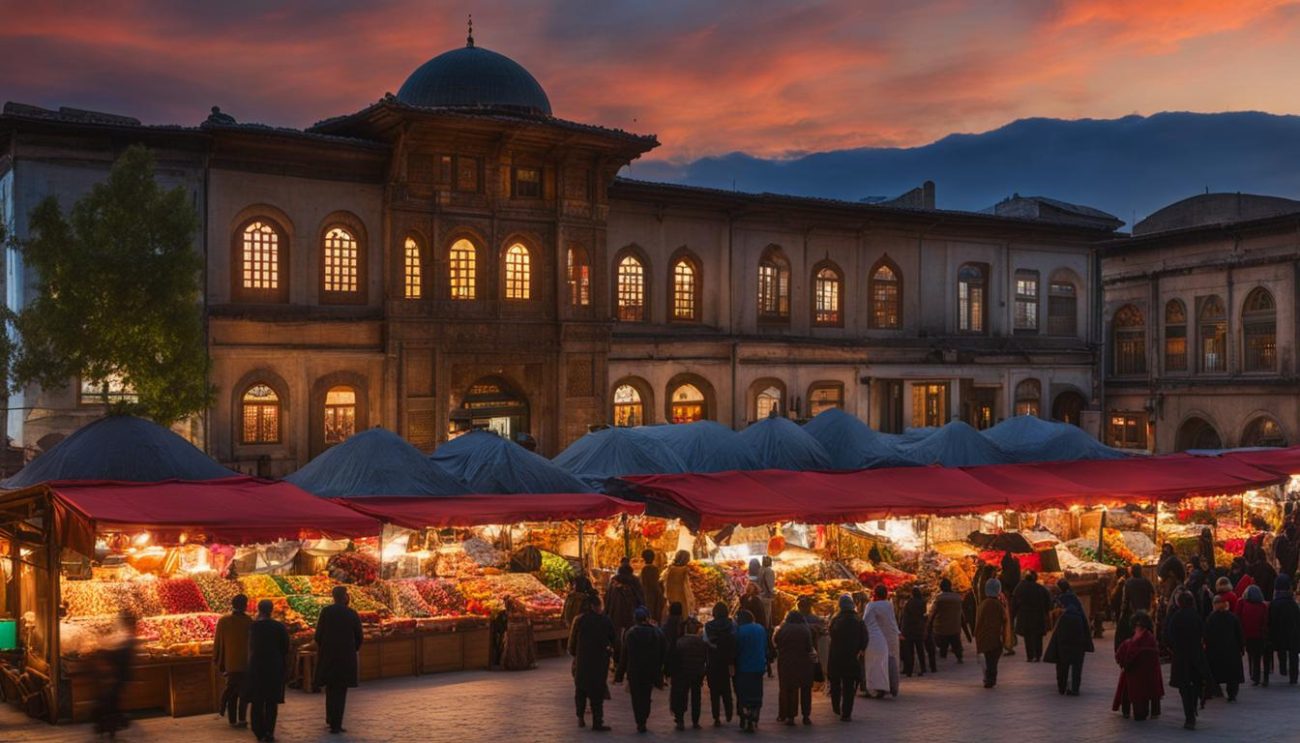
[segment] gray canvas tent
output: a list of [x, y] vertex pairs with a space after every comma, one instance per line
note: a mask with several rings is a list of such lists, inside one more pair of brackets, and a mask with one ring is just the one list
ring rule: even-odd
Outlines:
[[323, 497], [406, 496], [444, 496], [466, 494], [472, 492], [468, 486], [430, 460], [416, 448], [393, 432], [380, 428], [374, 428], [355, 434], [346, 440], [327, 449], [286, 479], [307, 491]]
[[900, 447], [901, 454], [921, 465], [966, 466], [1009, 463], [1013, 460], [995, 444], [963, 421], [952, 421], [924, 437]]
[[1044, 462], [1125, 458], [1127, 454], [1106, 446], [1078, 427], [1066, 423], [1044, 420], [1034, 416], [1020, 415], [1005, 420], [982, 433], [986, 438], [995, 444], [1014, 462]]
[[759, 469], [758, 461], [750, 447], [731, 429], [714, 421], [701, 420], [685, 424], [667, 424], [633, 429], [638, 433], [658, 439], [667, 445], [682, 461], [688, 472], [705, 473], [739, 470]]
[[466, 433], [441, 445], [430, 457], [433, 462], [466, 483], [475, 493], [587, 493], [593, 489], [569, 472], [547, 459], [490, 431], [479, 430]]
[[591, 432], [581, 437], [553, 459], [554, 463], [596, 487], [601, 487], [606, 479], [627, 475], [650, 474], [669, 474], [687, 472], [686, 466], [667, 444], [651, 436], [647, 436], [632, 429], [614, 427]]
[[914, 463], [900, 453], [891, 437], [875, 431], [857, 417], [838, 408], [829, 408], [816, 416], [803, 426], [803, 430], [819, 442], [828, 454], [834, 469], [850, 470], [877, 467], [906, 466]]
[[804, 431], [802, 427], [787, 418], [772, 416], [754, 423], [737, 434], [751, 449], [763, 469], [802, 470], [827, 470], [832, 468], [831, 457], [814, 437]]

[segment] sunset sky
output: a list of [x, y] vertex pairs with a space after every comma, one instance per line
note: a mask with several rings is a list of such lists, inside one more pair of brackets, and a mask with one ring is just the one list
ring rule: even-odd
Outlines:
[[543, 84], [559, 117], [660, 135], [663, 146], [653, 157], [681, 160], [736, 151], [771, 157], [848, 147], [922, 145], [950, 133], [985, 131], [1022, 117], [1105, 118], [1167, 110], [1300, 112], [1300, 3], [1275, 0], [949, 0], [787, 2], [774, 0], [620, 2], [616, 0], [451, 1], [407, 0], [225, 0], [221, 2], [0, 0], [0, 100], [90, 108], [134, 115], [150, 123], [197, 124], [214, 104], [242, 120], [298, 127], [361, 108], [400, 86], [408, 73], [435, 54], [464, 44], [466, 13], [473, 12], [478, 45], [506, 54], [527, 67]]

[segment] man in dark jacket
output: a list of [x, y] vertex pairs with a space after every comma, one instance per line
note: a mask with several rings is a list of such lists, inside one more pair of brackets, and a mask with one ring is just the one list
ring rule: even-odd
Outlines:
[[656, 687], [662, 688], [664, 662], [667, 655], [666, 641], [660, 630], [650, 623], [648, 611], [643, 606], [637, 608], [634, 613], [635, 625], [627, 630], [623, 639], [617, 675], [626, 677], [638, 732], [646, 732], [646, 723], [650, 714], [652, 690]]
[[1196, 608], [1193, 596], [1186, 591], [1176, 594], [1177, 610], [1172, 613], [1166, 625], [1166, 636], [1172, 655], [1170, 685], [1179, 689], [1185, 718], [1184, 728], [1195, 729], [1195, 722], [1204, 684], [1213, 683], [1204, 649], [1204, 623]]
[[1300, 677], [1300, 608], [1291, 589], [1291, 579], [1285, 575], [1278, 575], [1274, 583], [1273, 600], [1269, 603], [1268, 612], [1269, 639], [1273, 649], [1277, 651], [1279, 675], [1287, 675], [1290, 684], [1295, 685]]
[[1225, 684], [1228, 702], [1235, 702], [1240, 684], [1244, 681], [1242, 666], [1242, 655], [1245, 649], [1244, 635], [1240, 619], [1228, 610], [1229, 602], [1225, 594], [1218, 594], [1213, 600], [1213, 610], [1205, 622], [1205, 648], [1212, 679], [1212, 688], [1206, 688], [1207, 692], [1214, 691], [1217, 696], [1218, 684]]
[[248, 642], [249, 628], [253, 620], [246, 614], [248, 597], [241, 593], [233, 597], [231, 603], [232, 612], [220, 618], [216, 624], [212, 654], [218, 674], [225, 677], [226, 683], [220, 701], [218, 713], [226, 712], [230, 727], [246, 727], [248, 704], [238, 696], [243, 685], [248, 656]]
[[1166, 599], [1171, 599], [1176, 588], [1182, 585], [1186, 579], [1186, 571], [1182, 561], [1175, 553], [1172, 544], [1167, 542], [1162, 546], [1161, 554], [1156, 566], [1155, 575], [1160, 585], [1160, 595]]
[[930, 621], [940, 657], [946, 657], [950, 649], [959, 663], [963, 662], [962, 656], [963, 650], [961, 635], [963, 620], [963, 600], [961, 595], [953, 591], [950, 579], [945, 578], [940, 581], [940, 592], [934, 601], [930, 611]]
[[242, 698], [250, 704], [251, 728], [257, 740], [266, 743], [273, 743], [279, 704], [284, 703], [284, 688], [288, 673], [291, 646], [289, 635], [283, 624], [272, 618], [274, 603], [267, 598], [258, 602], [256, 619], [249, 627], [248, 649], [249, 653]]
[[[619, 645], [615, 653], [621, 655], [621, 643], [626, 631], [635, 624], [635, 610], [643, 605], [641, 584], [634, 574], [630, 564], [621, 564], [608, 585], [605, 597], [605, 611], [615, 627], [617, 641]], [[614, 680], [616, 684], [622, 681], [622, 673], [616, 671]]]
[[362, 626], [357, 612], [349, 607], [349, 596], [346, 586], [335, 586], [332, 592], [334, 603], [321, 610], [315, 634], [318, 655], [315, 676], [316, 686], [325, 688], [326, 723], [332, 734], [344, 732], [342, 724], [346, 702], [347, 689], [359, 685], [358, 653], [363, 640]]
[[575, 701], [579, 727], [585, 726], [585, 715], [588, 701], [592, 712], [592, 730], [602, 732], [611, 729], [604, 725], [603, 706], [608, 691], [607, 680], [611, 655], [616, 647], [616, 636], [613, 624], [608, 617], [601, 613], [601, 601], [594, 595], [589, 597], [584, 612], [573, 621], [568, 642], [568, 652], [574, 658], [573, 669], [575, 688]]
[[1278, 576], [1277, 572], [1268, 561], [1263, 548], [1257, 548], [1254, 552], [1254, 557], [1249, 563], [1248, 573], [1256, 584], [1260, 587], [1266, 597], [1273, 595], [1275, 588], [1275, 582]]
[[833, 711], [845, 722], [851, 719], [858, 686], [862, 683], [863, 662], [861, 657], [868, 643], [868, 633], [864, 622], [856, 610], [852, 597], [846, 594], [839, 598], [839, 611], [830, 623], [830, 643], [828, 653], [828, 677]]
[[707, 665], [708, 647], [700, 633], [701, 625], [695, 617], [687, 617], [682, 624], [682, 632], [675, 642], [668, 664], [668, 674], [671, 680], [670, 707], [675, 719], [676, 730], [683, 730], [688, 701], [693, 728], [700, 729], [702, 687]]
[[710, 692], [711, 710], [715, 728], [722, 725], [722, 713], [725, 712], [726, 722], [730, 723], [733, 717], [732, 674], [736, 652], [736, 627], [729, 616], [727, 604], [719, 601], [713, 608], [713, 618], [704, 626], [704, 638], [708, 648], [706, 664], [706, 676]]
[[1011, 596], [1011, 613], [1014, 619], [1014, 628], [1016, 633], [1024, 637], [1027, 662], [1040, 662], [1043, 654], [1043, 637], [1047, 630], [1051, 605], [1051, 596], [1047, 589], [1037, 582], [1037, 573], [1029, 569]]
[[1056, 601], [1062, 608], [1044, 656], [1045, 660], [1055, 664], [1058, 693], [1062, 695], [1078, 696], [1080, 692], [1082, 667], [1086, 652], [1094, 652], [1094, 645], [1082, 604], [1066, 580], [1062, 579], [1057, 583], [1060, 593]]
[[1124, 607], [1120, 614], [1129, 615], [1142, 611], [1151, 615], [1155, 591], [1153, 584], [1143, 574], [1142, 566], [1134, 563], [1131, 567], [1131, 576], [1124, 582]]
[[1009, 599], [1013, 595], [1015, 590], [1018, 586], [1021, 578], [1021, 570], [1019, 560], [1008, 550], [1006, 550], [1001, 560], [999, 578], [1004, 592]]
[[912, 587], [911, 594], [902, 609], [902, 620], [900, 628], [900, 653], [902, 657], [902, 674], [908, 677], [913, 676], [914, 662], [918, 665], [916, 669], [917, 675], [924, 676], [926, 665], [926, 659], [924, 653], [924, 639], [926, 628], [926, 606], [920, 588]]
[[655, 565], [656, 553], [651, 549], [645, 549], [642, 554], [644, 565], [639, 576], [642, 589], [643, 601], [653, 621], [662, 622], [666, 609], [666, 604], [660, 569]]

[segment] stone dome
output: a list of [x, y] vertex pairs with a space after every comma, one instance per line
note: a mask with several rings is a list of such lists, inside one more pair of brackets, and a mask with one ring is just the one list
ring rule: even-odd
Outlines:
[[434, 108], [470, 108], [495, 109], [517, 113], [551, 115], [552, 111], [548, 97], [536, 79], [522, 66], [504, 55], [471, 44], [465, 47], [443, 53], [424, 63], [409, 76], [397, 93], [397, 99], [406, 104]]

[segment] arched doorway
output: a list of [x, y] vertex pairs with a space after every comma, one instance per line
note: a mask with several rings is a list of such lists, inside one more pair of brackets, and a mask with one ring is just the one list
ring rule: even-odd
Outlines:
[[473, 427], [489, 429], [508, 439], [513, 439], [514, 435], [529, 432], [529, 407], [527, 399], [502, 377], [488, 376], [479, 379], [469, 386], [462, 400], [462, 407], [469, 413]]
[[1060, 393], [1054, 400], [1052, 410], [1052, 416], [1054, 420], [1077, 426], [1081, 425], [1081, 414], [1086, 406], [1086, 401], [1080, 393], [1071, 390]]
[[1219, 449], [1223, 447], [1222, 440], [1219, 434], [1212, 424], [1200, 417], [1193, 417], [1186, 420], [1178, 429], [1175, 442], [1175, 450], [1180, 452], [1195, 449]]

